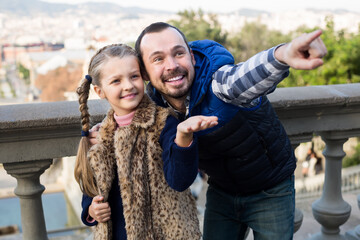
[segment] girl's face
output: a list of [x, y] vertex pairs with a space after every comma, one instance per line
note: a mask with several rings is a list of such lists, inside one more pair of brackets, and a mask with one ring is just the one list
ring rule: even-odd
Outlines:
[[120, 58], [114, 57], [110, 59], [102, 65], [100, 77], [101, 87], [95, 85], [94, 89], [101, 99], [106, 98], [115, 112], [117, 116], [120, 116], [128, 114], [135, 110], [144, 96], [144, 83], [140, 73], [139, 64], [136, 57], [131, 55]]

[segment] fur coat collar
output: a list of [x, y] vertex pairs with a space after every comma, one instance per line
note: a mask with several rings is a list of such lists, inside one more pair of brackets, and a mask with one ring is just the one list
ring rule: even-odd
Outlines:
[[[115, 111], [110, 110], [101, 125], [98, 137], [98, 143], [91, 148], [88, 155], [94, 174], [99, 193], [107, 200], [115, 174], [119, 175], [119, 184], [123, 205], [126, 231], [128, 240], [195, 240], [201, 237], [195, 201], [188, 188], [185, 192], [178, 192], [170, 188], [165, 179], [163, 171], [162, 150], [158, 141], [170, 110], [157, 106], [145, 95], [136, 112], [131, 124], [127, 126], [118, 128], [113, 116]], [[110, 222], [97, 224], [94, 235], [94, 239], [106, 240], [111, 239], [112, 231], [111, 220]]]

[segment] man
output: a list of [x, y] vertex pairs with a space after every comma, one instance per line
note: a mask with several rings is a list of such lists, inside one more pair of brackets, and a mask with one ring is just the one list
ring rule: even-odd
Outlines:
[[[321, 31], [304, 34], [288, 43], [259, 53], [245, 62], [233, 66], [234, 60], [231, 54], [219, 44], [208, 40], [193, 41], [189, 46], [183, 33], [171, 25], [162, 22], [151, 24], [141, 33], [136, 42], [135, 48], [139, 54], [144, 73], [144, 78], [150, 81], [146, 91], [158, 105], [170, 106], [183, 117], [195, 115], [218, 115], [218, 125], [211, 130], [199, 132], [199, 167], [209, 175], [203, 235], [203, 240], [222, 240], [243, 239], [247, 228], [252, 228], [256, 240], [275, 239], [283, 240], [292, 239], [295, 202], [294, 179], [293, 172], [297, 165], [289, 140], [266, 95], [275, 90], [277, 84], [289, 75], [289, 66], [298, 69], [313, 69], [323, 64], [322, 58], [326, 53], [326, 48], [320, 38]], [[96, 132], [90, 134], [90, 141], [95, 142]]]
[[200, 169], [205, 171], [209, 176], [203, 235], [204, 240], [218, 240], [243, 239], [247, 228], [252, 228], [256, 240], [275, 239], [283, 240], [292, 239], [295, 202], [294, 183], [293, 173], [296, 167], [296, 162], [291, 144], [266, 95], [274, 90], [279, 82], [289, 75], [289, 66], [298, 69], [313, 69], [323, 64], [322, 58], [326, 53], [326, 48], [319, 36], [321, 31], [304, 34], [288, 43], [259, 53], [244, 63], [233, 65], [234, 60], [231, 54], [219, 44], [206, 40], [192, 42], [189, 46], [183, 33], [176, 28], [165, 23], [154, 23], [143, 30], [136, 42], [135, 49], [139, 53], [141, 63], [145, 69], [144, 78], [150, 81], [147, 92], [157, 104], [171, 107], [181, 115], [187, 117], [194, 115], [216, 115], [219, 119], [217, 127], [199, 133]]

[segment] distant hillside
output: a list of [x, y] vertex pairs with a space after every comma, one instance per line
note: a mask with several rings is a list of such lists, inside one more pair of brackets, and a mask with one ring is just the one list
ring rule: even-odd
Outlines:
[[[66, 12], [73, 14], [78, 14], [80, 9], [82, 13], [91, 15], [98, 14], [106, 14], [113, 13], [124, 14], [135, 17], [139, 14], [147, 13], [148, 14], [166, 14], [177, 13], [173, 11], [165, 11], [135, 7], [122, 7], [121, 3], [117, 4], [108, 2], [89, 2], [75, 5], [71, 4], [51, 3], [38, 0], [0, 0], [0, 13], [10, 13], [15, 15], [30, 16], [37, 16], [41, 14], [52, 16]], [[252, 9], [243, 8], [241, 9], [235, 9], [230, 13], [235, 13], [242, 16], [249, 17], [256, 17], [260, 15], [271, 15], [271, 12]], [[349, 12], [349, 11], [342, 9], [330, 10], [333, 14], [341, 14]], [[318, 12], [320, 9], [306, 9], [309, 11]], [[321, 10], [319, 11], [327, 10], [326, 9]]]
[[[236, 13], [236, 14], [247, 17], [256, 17], [264, 14], [270, 16], [272, 13], [268, 11], [256, 10], [255, 9], [241, 8], [241, 9], [233, 11], [232, 13]], [[303, 9], [312, 12], [318, 12], [327, 11], [332, 13], [333, 14], [344, 14], [352, 12], [347, 10], [343, 9], [328, 10], [325, 6], [324, 9], [320, 9], [310, 8]], [[358, 14], [360, 13], [353, 12], [351, 13], [355, 13]]]
[[120, 13], [132, 14], [149, 13], [171, 13], [170, 10], [169, 12], [150, 9], [141, 8], [133, 7], [122, 7], [117, 4], [104, 2], [98, 3], [94, 2], [90, 2], [74, 5], [70, 4], [50, 3], [38, 0], [0, 0], [0, 13], [11, 13], [17, 15], [24, 15], [33, 16], [39, 14], [55, 15], [64, 12], [78, 11], [80, 9], [89, 11], [93, 14]]
[[52, 4], [36, 0], [0, 0], [0, 12], [5, 13], [9, 13], [25, 15], [32, 15], [40, 13], [47, 13], [51, 14], [64, 11], [72, 7], [71, 5], [63, 4]]

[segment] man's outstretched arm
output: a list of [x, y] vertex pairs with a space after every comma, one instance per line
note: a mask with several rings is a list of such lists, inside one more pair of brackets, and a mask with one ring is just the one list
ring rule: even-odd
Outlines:
[[261, 52], [255, 55], [248, 60], [234, 65], [225, 65], [213, 74], [212, 90], [217, 97], [225, 102], [244, 107], [252, 107], [258, 104], [260, 96], [266, 95], [274, 91], [278, 83], [288, 76], [289, 72], [289, 67], [296, 69], [311, 70], [324, 64], [322, 58], [326, 55], [327, 51], [325, 46], [320, 38], [321, 30], [318, 30], [311, 33], [304, 34], [296, 38], [289, 43], [283, 44]]

